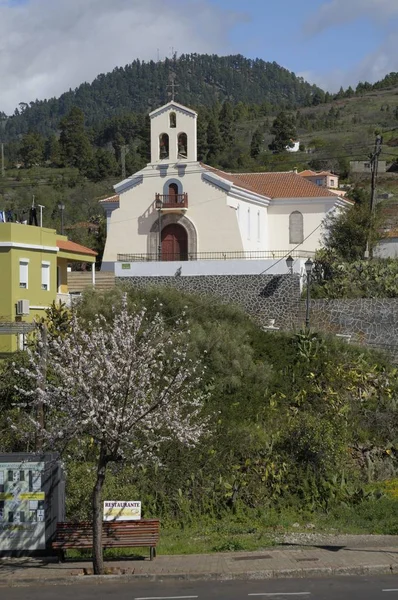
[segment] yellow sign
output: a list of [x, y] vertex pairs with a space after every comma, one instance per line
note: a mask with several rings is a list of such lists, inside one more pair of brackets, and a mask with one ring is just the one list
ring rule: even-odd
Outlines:
[[13, 494], [7, 493], [0, 493], [0, 500], [13, 500], [14, 497]]
[[141, 520], [141, 502], [137, 501], [104, 501], [104, 521], [120, 521]]
[[20, 497], [21, 500], [34, 501], [40, 501], [45, 500], [45, 493], [43, 492], [34, 492], [30, 493], [21, 493], [19, 497]]

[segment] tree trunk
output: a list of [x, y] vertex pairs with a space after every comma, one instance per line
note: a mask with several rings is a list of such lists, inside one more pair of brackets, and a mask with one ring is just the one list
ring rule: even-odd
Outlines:
[[101, 451], [97, 469], [97, 477], [93, 492], [92, 502], [93, 514], [93, 569], [95, 575], [100, 575], [104, 573], [104, 567], [102, 541], [102, 526], [103, 518], [102, 495], [102, 490], [105, 478], [107, 463], [103, 454]]

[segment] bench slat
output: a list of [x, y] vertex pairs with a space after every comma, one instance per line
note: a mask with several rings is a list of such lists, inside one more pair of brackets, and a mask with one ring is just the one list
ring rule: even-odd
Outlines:
[[[151, 558], [156, 555], [154, 550], [159, 542], [160, 532], [160, 521], [156, 519], [143, 519], [143, 520], [131, 522], [104, 522], [102, 529], [102, 544], [104, 548], [143, 547], [150, 547], [151, 551]], [[57, 525], [55, 537], [52, 543], [53, 550], [62, 551], [68, 549], [91, 548], [93, 543], [92, 528], [92, 523], [87, 522], [75, 523], [60, 522]]]

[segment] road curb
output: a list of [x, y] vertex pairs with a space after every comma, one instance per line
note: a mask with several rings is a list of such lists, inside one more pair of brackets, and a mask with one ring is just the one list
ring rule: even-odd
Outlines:
[[88, 575], [71, 575], [67, 577], [47, 578], [49, 577], [15, 578], [1, 579], [0, 584], [0, 589], [10, 587], [49, 586], [56, 586], [82, 584], [100, 585], [108, 583], [127, 583], [138, 581], [158, 582], [165, 581], [222, 581], [241, 580], [245, 581], [267, 579], [278, 579], [337, 576], [348, 576], [352, 575], [361, 576], [393, 574], [398, 574], [398, 565], [367, 565], [347, 567], [320, 567], [316, 568], [268, 570], [234, 573], [180, 573], [144, 574], [104, 575], [100, 576]]

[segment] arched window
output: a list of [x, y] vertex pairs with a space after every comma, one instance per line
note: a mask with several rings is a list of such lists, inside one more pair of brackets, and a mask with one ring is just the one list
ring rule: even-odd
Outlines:
[[178, 158], [187, 158], [188, 150], [188, 146], [187, 137], [186, 133], [180, 133], [178, 136]]
[[169, 116], [169, 124], [170, 128], [176, 128], [176, 114], [175, 112], [171, 112]]
[[289, 244], [297, 244], [302, 243], [304, 239], [303, 224], [303, 217], [302, 213], [298, 211], [295, 211], [290, 214], [289, 219]]
[[175, 183], [171, 183], [170, 185], [169, 183], [168, 192], [169, 196], [173, 199], [176, 200], [179, 192], [178, 187], [179, 186]]
[[164, 133], [159, 136], [159, 158], [161, 159], [165, 159], [169, 158], [169, 138], [168, 134]]
[[251, 221], [250, 206], [247, 211], [247, 239], [250, 240], [251, 236]]

